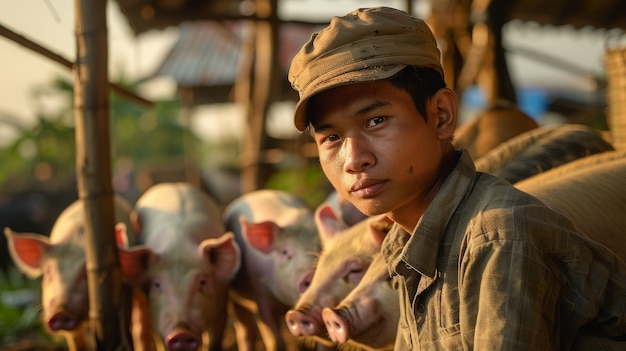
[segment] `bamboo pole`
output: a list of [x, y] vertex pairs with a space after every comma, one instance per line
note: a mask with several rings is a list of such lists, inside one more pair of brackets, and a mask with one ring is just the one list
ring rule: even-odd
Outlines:
[[276, 101], [277, 88], [281, 79], [277, 56], [278, 34], [280, 22], [277, 16], [277, 0], [255, 0], [258, 19], [255, 24], [254, 58], [251, 69], [252, 80], [248, 82], [250, 90], [250, 100], [246, 111], [247, 127], [243, 145], [241, 165], [242, 172], [241, 191], [245, 193], [263, 187], [271, 172], [267, 165], [262, 163], [261, 154], [267, 147], [267, 139], [265, 128], [267, 113], [272, 102]]
[[90, 338], [89, 343], [90, 349], [103, 350], [119, 350], [121, 342], [118, 313], [121, 309], [121, 277], [115, 239], [115, 221], [111, 175], [111, 161], [109, 129], [108, 43], [106, 9], [107, 0], [75, 0], [75, 27], [77, 60], [74, 69], [76, 138], [76, 167], [79, 198], [84, 202], [86, 211], [85, 254], [90, 306]]

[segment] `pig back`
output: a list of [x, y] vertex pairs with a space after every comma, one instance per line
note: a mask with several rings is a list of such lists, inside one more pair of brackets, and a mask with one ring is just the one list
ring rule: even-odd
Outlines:
[[[50, 243], [59, 243], [78, 240], [79, 243], [83, 241], [82, 234], [86, 224], [84, 200], [78, 199], [71, 204], [59, 214], [50, 232]], [[125, 226], [128, 233], [130, 244], [135, 244], [137, 237], [132, 229], [130, 221], [131, 206], [129, 202], [121, 196], [116, 194], [113, 198], [114, 202], [115, 220], [117, 224], [121, 223]]]
[[224, 212], [223, 217], [227, 229], [235, 231], [240, 231], [239, 218], [243, 217], [250, 222], [257, 223], [267, 221], [271, 221], [280, 227], [292, 227], [300, 222], [303, 225], [314, 225], [310, 207], [300, 198], [286, 191], [264, 189], [248, 193], [241, 196], [228, 205]]
[[141, 243], [153, 248], [175, 246], [176, 242], [181, 240], [180, 235], [193, 235], [189, 239], [193, 242], [199, 242], [204, 239], [220, 237], [225, 231], [221, 220], [219, 205], [210, 196], [191, 184], [182, 182], [174, 183], [160, 183], [153, 186], [142, 195], [135, 205], [133, 217], [133, 227], [140, 233]]
[[613, 250], [622, 260], [626, 260], [626, 233], [623, 228], [626, 228], [626, 189], [623, 185], [626, 174], [626, 150], [615, 150], [588, 156], [529, 178], [515, 184], [517, 188], [533, 195], [550, 207], [569, 218], [579, 230], [589, 237]]
[[479, 114], [471, 120], [460, 126], [456, 130], [453, 142], [456, 148], [465, 148], [469, 152], [473, 159], [478, 159], [496, 147], [512, 138], [529, 131], [538, 128], [538, 124], [528, 115], [521, 110], [514, 104], [510, 102], [502, 100], [497, 102]]
[[501, 144], [476, 160], [475, 165], [477, 171], [490, 173], [499, 176], [513, 184], [529, 177], [586, 156], [615, 149], [603, 139], [599, 133], [586, 126], [573, 124], [566, 124], [557, 126], [536, 128], [521, 134]]

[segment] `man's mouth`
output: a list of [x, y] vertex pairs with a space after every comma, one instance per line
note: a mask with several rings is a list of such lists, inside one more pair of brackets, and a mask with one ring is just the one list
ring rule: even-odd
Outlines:
[[350, 189], [350, 193], [358, 197], [365, 198], [369, 198], [374, 196], [383, 188], [387, 181], [376, 179], [367, 178], [365, 179], [361, 179], [354, 183]]

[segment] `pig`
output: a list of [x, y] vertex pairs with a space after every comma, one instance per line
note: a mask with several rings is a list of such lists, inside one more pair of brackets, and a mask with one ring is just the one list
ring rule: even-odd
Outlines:
[[[42, 318], [47, 331], [53, 335], [64, 338], [69, 350], [87, 350], [88, 329], [89, 295], [87, 284], [85, 265], [84, 236], [86, 222], [84, 202], [80, 199], [75, 201], [63, 210], [55, 221], [49, 236], [36, 233], [17, 233], [6, 227], [5, 232], [11, 257], [18, 269], [32, 279], [42, 277], [41, 288]], [[117, 234], [124, 232], [126, 246], [134, 244], [137, 238], [133, 231], [129, 230], [131, 206], [124, 198], [115, 195], [114, 202]], [[143, 340], [138, 339], [145, 335], [132, 332], [135, 339], [135, 350], [140, 350], [152, 339], [150, 334]], [[129, 305], [132, 292], [128, 286], [124, 286], [124, 303]], [[128, 321], [128, 315], [121, 320]]]
[[534, 176], [514, 184], [517, 188], [534, 195], [547, 205], [569, 218], [579, 230], [589, 237], [613, 250], [616, 254], [626, 261], [626, 202], [626, 188], [624, 184], [626, 177], [626, 150], [614, 150], [588, 156]]
[[320, 207], [316, 212], [316, 222], [319, 231], [322, 248], [310, 286], [300, 297], [296, 305], [286, 313], [285, 318], [290, 332], [295, 336], [308, 338], [324, 346], [333, 346], [326, 333], [322, 318], [322, 310], [326, 307], [334, 307], [356, 286], [371, 263], [375, 254], [379, 252], [383, 239], [387, 232], [389, 221], [384, 215], [369, 217], [349, 227], [339, 220], [330, 206]]
[[329, 338], [336, 343], [350, 345], [351, 349], [374, 350], [393, 350], [397, 329], [397, 324], [400, 317], [400, 310], [397, 292], [392, 286], [387, 266], [381, 253], [377, 253], [369, 267], [356, 287], [339, 303], [333, 307], [325, 307], [322, 311], [322, 316]]
[[475, 161], [476, 170], [493, 174], [499, 176], [513, 184], [531, 176], [577, 159], [597, 153], [614, 150], [613, 146], [604, 140], [600, 134], [586, 126], [573, 124], [566, 124], [557, 126], [537, 128], [519, 135], [498, 146]]
[[506, 101], [499, 101], [480, 113], [472, 119], [457, 128], [453, 142], [456, 148], [465, 148], [474, 159], [478, 159], [501, 144], [521, 134], [538, 128], [538, 123], [528, 115], [522, 111], [513, 103]]
[[[260, 320], [259, 327], [266, 350], [285, 350], [288, 346], [297, 344], [295, 338], [289, 342], [283, 339], [281, 332], [284, 328], [284, 313], [295, 304], [299, 296], [309, 285], [313, 272], [313, 263], [320, 248], [320, 244], [312, 209], [300, 198], [286, 191], [263, 189], [247, 193], [236, 199], [225, 209], [223, 217], [226, 228], [234, 234], [241, 249], [241, 268], [233, 282], [233, 302], [238, 319], [235, 325], [238, 336], [238, 350], [253, 350], [256, 342], [256, 325], [253, 313], [257, 310]], [[247, 308], [250, 304], [254, 308]]]
[[[626, 261], [626, 234], [623, 230], [626, 226], [626, 189], [622, 185], [626, 175], [626, 150], [614, 150], [588, 156], [554, 168], [516, 183], [516, 187], [533, 195], [549, 206], [566, 216], [581, 230], [582, 234], [610, 248], [622, 259]], [[367, 350], [385, 350], [393, 348], [397, 326], [395, 322], [399, 317], [399, 306], [397, 292], [390, 287], [387, 267], [378, 254], [359, 283], [346, 298], [332, 308], [324, 308], [322, 312], [323, 319], [330, 339], [340, 344]]]
[[230, 281], [240, 265], [240, 251], [232, 234], [226, 233], [221, 218], [221, 211], [215, 200], [198, 188], [186, 182], [166, 182], [153, 185], [138, 199], [131, 215], [131, 222], [140, 239], [139, 243], [128, 248], [120, 247], [120, 263], [123, 277], [145, 291], [151, 322], [160, 340], [170, 351], [197, 351], [202, 345], [205, 350], [220, 350], [227, 320], [227, 297]]

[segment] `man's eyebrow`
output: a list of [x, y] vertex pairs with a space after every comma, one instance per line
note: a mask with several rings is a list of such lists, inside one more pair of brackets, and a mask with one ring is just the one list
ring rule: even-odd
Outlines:
[[366, 106], [357, 111], [356, 115], [361, 115], [369, 113], [376, 110], [390, 105], [390, 103], [386, 101], [377, 100]]
[[316, 134], [332, 128], [332, 124], [328, 123], [317, 125], [316, 125], [312, 123], [313, 129], [313, 133], [311, 134]]

